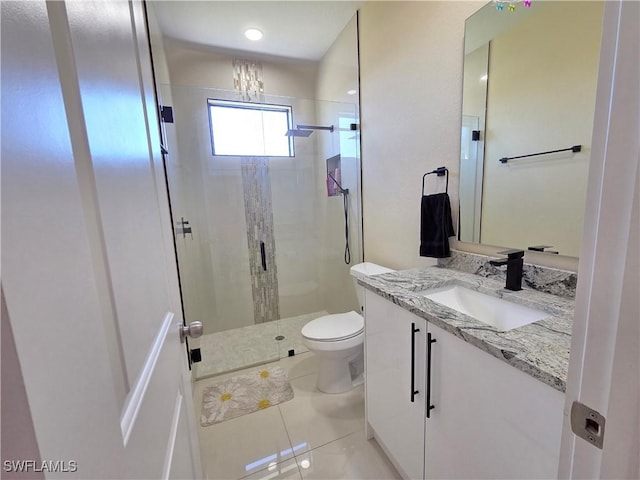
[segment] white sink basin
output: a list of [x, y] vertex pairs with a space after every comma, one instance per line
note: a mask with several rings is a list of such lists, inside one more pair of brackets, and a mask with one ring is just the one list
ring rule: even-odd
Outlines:
[[547, 318], [551, 315], [543, 311], [511, 302], [456, 285], [418, 292], [431, 300], [467, 315], [481, 322], [503, 331], [507, 331], [516, 328]]

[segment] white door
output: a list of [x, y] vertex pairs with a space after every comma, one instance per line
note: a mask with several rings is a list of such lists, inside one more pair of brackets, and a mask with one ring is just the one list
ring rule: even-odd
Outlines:
[[144, 18], [141, 3], [116, 2], [2, 2], [2, 286], [11, 325], [40, 458], [28, 468], [42, 470], [47, 478], [195, 478], [201, 473], [185, 347], [177, 333], [182, 320], [165, 185], [160, 154]]
[[[640, 478], [640, 304], [638, 300], [640, 285], [640, 149], [638, 141], [640, 126], [640, 81], [639, 68], [640, 50], [640, 3], [627, 1], [606, 1], [587, 200], [576, 297], [576, 304], [566, 396], [565, 415], [559, 473], [559, 478]], [[603, 432], [603, 450], [572, 434], [569, 418], [573, 401], [579, 401], [603, 415], [606, 420], [603, 430], [591, 429], [599, 435]]]

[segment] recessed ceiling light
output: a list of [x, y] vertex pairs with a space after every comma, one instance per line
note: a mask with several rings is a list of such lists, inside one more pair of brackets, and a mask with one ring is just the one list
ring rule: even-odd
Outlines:
[[246, 30], [245, 29], [244, 35], [250, 40], [255, 41], [259, 40], [263, 37], [263, 33], [261, 30], [254, 28], [250, 28]]
[[353, 89], [349, 90], [347, 92], [348, 95], [355, 95], [357, 92], [357, 90]]

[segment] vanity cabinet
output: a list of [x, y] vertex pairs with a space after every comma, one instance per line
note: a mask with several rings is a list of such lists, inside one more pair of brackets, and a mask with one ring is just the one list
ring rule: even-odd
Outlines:
[[[365, 299], [366, 406], [369, 435], [375, 437], [405, 478], [447, 479], [553, 478], [557, 476], [564, 402], [564, 394], [368, 290]], [[410, 402], [411, 382], [411, 324], [420, 329], [415, 335], [415, 389], [414, 402]], [[427, 416], [426, 405], [427, 373], [430, 367], [430, 403], [433, 407]], [[431, 343], [430, 366], [427, 360], [428, 337], [436, 341]]]
[[431, 354], [431, 401], [434, 407], [426, 421], [425, 464], [425, 479], [449, 479], [472, 478], [476, 479], [525, 478], [545, 479], [557, 477], [564, 406], [564, 394], [436, 326], [429, 324], [428, 329], [435, 341]]

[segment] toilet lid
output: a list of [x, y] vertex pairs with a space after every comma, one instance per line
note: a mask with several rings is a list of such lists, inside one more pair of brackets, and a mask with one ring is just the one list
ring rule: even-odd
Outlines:
[[303, 336], [311, 340], [322, 341], [333, 341], [346, 339], [357, 335], [363, 331], [364, 327], [364, 322], [363, 317], [354, 311], [345, 313], [335, 314], [320, 317], [311, 321], [302, 328], [301, 333]]

